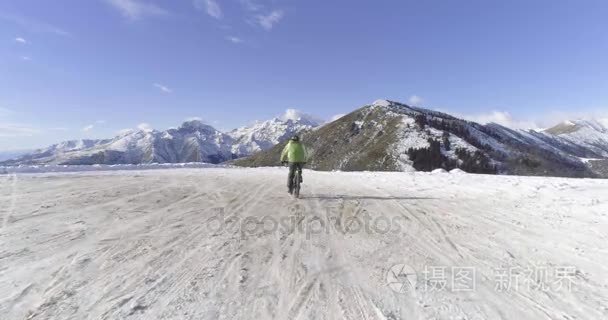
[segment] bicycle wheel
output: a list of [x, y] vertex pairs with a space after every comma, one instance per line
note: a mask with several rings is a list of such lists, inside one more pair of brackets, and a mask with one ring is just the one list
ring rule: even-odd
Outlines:
[[301, 174], [298, 170], [294, 176], [293, 186], [294, 184], [294, 190], [293, 194], [295, 198], [299, 198], [300, 190], [300, 176]]

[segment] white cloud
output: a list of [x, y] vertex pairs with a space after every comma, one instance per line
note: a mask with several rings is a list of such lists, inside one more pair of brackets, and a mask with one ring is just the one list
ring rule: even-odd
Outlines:
[[93, 130], [96, 126], [98, 124], [105, 124], [105, 121], [103, 120], [98, 120], [94, 122], [96, 123], [90, 124], [82, 128], [82, 131], [85, 132], [89, 132]]
[[318, 124], [324, 123], [325, 121], [319, 117], [306, 113], [296, 109], [287, 109], [284, 114], [278, 118], [284, 121], [290, 120], [295, 121], [301, 120], [304, 121], [312, 122]]
[[238, 44], [243, 42], [243, 40], [241, 38], [233, 36], [230, 36], [226, 37], [226, 39], [227, 40], [235, 44]]
[[120, 136], [131, 133], [135, 130], [131, 129], [122, 129], [116, 132], [117, 135], [122, 135]]
[[[0, 107], [0, 137], [22, 137], [33, 136], [40, 133], [41, 130], [30, 125], [16, 122], [10, 121], [10, 117], [15, 113], [11, 110], [6, 108]], [[4, 118], [5, 120], [1, 119]]]
[[333, 116], [332, 116], [329, 122], [332, 122], [337, 120], [341, 118], [347, 114], [338, 114]]
[[204, 120], [200, 117], [194, 116], [193, 117], [189, 117], [184, 120], [188, 122], [191, 121], [200, 121]]
[[581, 119], [590, 120], [596, 120], [604, 126], [608, 125], [608, 108], [606, 107], [599, 108], [577, 107], [569, 107], [567, 108], [561, 108], [561, 110], [568, 110], [566, 111], [556, 111], [546, 112], [537, 122], [545, 128], [552, 127], [566, 120], [577, 120]]
[[8, 21], [17, 25], [31, 32], [42, 33], [47, 33], [54, 34], [60, 36], [70, 36], [70, 33], [60, 28], [50, 24], [43, 22], [30, 19], [19, 15], [11, 14], [6, 14], [0, 13], [0, 20]]
[[28, 56], [21, 56], [21, 59], [24, 61], [31, 61], [31, 58]]
[[263, 7], [262, 5], [252, 0], [240, 0], [240, 1], [246, 10], [254, 12], [261, 10]]
[[416, 95], [411, 95], [408, 100], [408, 104], [414, 106], [418, 106], [424, 102], [424, 99]]
[[17, 37], [16, 39], [15, 37], [15, 41], [19, 43], [26, 44], [28, 43], [28, 41], [21, 37]]
[[119, 11], [125, 18], [132, 20], [137, 20], [144, 17], [153, 16], [165, 16], [169, 14], [168, 11], [154, 4], [141, 1], [142, 0], [104, 0], [109, 4]]
[[6, 116], [13, 113], [13, 111], [9, 109], [1, 107], [0, 108], [0, 117]]
[[15, 137], [32, 136], [36, 134], [40, 133], [40, 130], [27, 125], [16, 123], [4, 123], [0, 122], [0, 137]]
[[301, 118], [301, 117], [305, 115], [302, 111], [295, 109], [287, 109], [280, 119], [285, 120], [297, 120]]
[[461, 117], [464, 119], [482, 124], [495, 123], [514, 129], [538, 129], [539, 127], [537, 123], [533, 121], [525, 120], [518, 120], [513, 118], [508, 112], [500, 111], [495, 110], [488, 113], [473, 115], [467, 115]]
[[160, 84], [156, 83], [152, 85], [157, 88], [161, 91], [165, 93], [172, 93], [173, 91], [169, 88], [167, 86]]
[[497, 109], [491, 111], [465, 115], [456, 112], [452, 112], [446, 108], [434, 108], [435, 110], [449, 114], [460, 118], [479, 123], [484, 124], [493, 122], [514, 129], [539, 129], [552, 127], [564, 121], [584, 119], [585, 120], [595, 120], [604, 125], [608, 125], [608, 107], [562, 107], [560, 108], [554, 108], [553, 111], [543, 111], [542, 113], [515, 117], [507, 111], [500, 111]]
[[265, 29], [269, 31], [269, 30], [273, 29], [273, 27], [283, 19], [284, 15], [284, 11], [280, 10], [273, 10], [273, 11], [266, 15], [260, 15], [256, 16], [256, 20], [259, 25]]
[[222, 10], [218, 3], [214, 0], [194, 0], [193, 3], [196, 9], [201, 10], [205, 10], [209, 16], [210, 16], [217, 19], [221, 19], [223, 16]]
[[153, 129], [151, 125], [147, 123], [141, 123], [136, 127], [140, 130], [145, 131], [153, 131]]

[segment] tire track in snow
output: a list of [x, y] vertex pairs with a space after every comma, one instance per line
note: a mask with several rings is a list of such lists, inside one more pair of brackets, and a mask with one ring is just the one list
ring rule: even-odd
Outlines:
[[[581, 186], [588, 186], [587, 193], [567, 194], [571, 189], [555, 190], [555, 196], [543, 195], [545, 200], [557, 199], [557, 213], [553, 214], [533, 203], [515, 193], [502, 200], [479, 198], [508, 190], [497, 181], [490, 192], [485, 191], [491, 177], [468, 175], [459, 180], [474, 187], [444, 184], [441, 177], [420, 176], [419, 183], [428, 189], [455, 196], [437, 201], [402, 200], [373, 196], [385, 192], [399, 193], [401, 176], [365, 173], [310, 173], [302, 195], [311, 197], [293, 201], [284, 191], [284, 173], [271, 169], [252, 169], [248, 171], [193, 171], [185, 176], [176, 170], [158, 179], [141, 179], [152, 188], [169, 184], [167, 189], [128, 201], [133, 195], [128, 191], [115, 196], [124, 200], [80, 213], [70, 210], [78, 205], [78, 198], [66, 199], [56, 215], [40, 216], [6, 228], [12, 233], [2, 235], [2, 239], [33, 250], [2, 258], [0, 277], [0, 310], [7, 319], [24, 319], [28, 308], [41, 307], [30, 316], [36, 319], [269, 319], [398, 319], [459, 318], [479, 319], [544, 318], [551, 317], [600, 319], [607, 314], [606, 289], [600, 275], [606, 270], [601, 263], [606, 256], [599, 234], [606, 221], [603, 207], [590, 200], [602, 196], [604, 184], [576, 181]], [[538, 257], [549, 262], [579, 264], [585, 277], [572, 293], [545, 294], [525, 291], [527, 298], [508, 293], [496, 293], [491, 282], [480, 282], [473, 293], [420, 292], [412, 299], [393, 293], [386, 285], [383, 272], [394, 263], [410, 261], [418, 267], [425, 262], [485, 268], [500, 266], [503, 256], [522, 266], [530, 259]], [[198, 210], [226, 205], [238, 217], [285, 217], [284, 207], [299, 203], [309, 220], [342, 214], [344, 218], [353, 216], [356, 208], [361, 219], [366, 214], [388, 218], [408, 216], [400, 234], [322, 232], [309, 239], [300, 231], [271, 234], [264, 232], [243, 239], [238, 231], [206, 232], [205, 225], [212, 210]], [[137, 186], [125, 186], [128, 180], [92, 175], [86, 179], [61, 178], [54, 186], [110, 185], [138, 192]], [[26, 192], [40, 187], [35, 179], [19, 179], [19, 190]], [[29, 201], [36, 202], [42, 197], [53, 198], [62, 192], [50, 188]], [[335, 201], [337, 190], [346, 195], [363, 194], [358, 206], [351, 196]], [[343, 212], [330, 213], [323, 209], [343, 202]], [[87, 194], [95, 202], [114, 193]], [[27, 204], [18, 199], [15, 210], [26, 212]], [[555, 217], [564, 222], [541, 226], [543, 221]], [[555, 240], [550, 243], [536, 241], [543, 233]], [[80, 229], [86, 230], [86, 237], [68, 241], [77, 236]], [[448, 237], [461, 253], [460, 257], [444, 237]], [[594, 228], [591, 233], [578, 230], [578, 226]], [[560, 232], [570, 232], [568, 239], [556, 235]], [[10, 185], [4, 184], [2, 191], [7, 196]], [[67, 221], [83, 222], [68, 228]], [[502, 249], [508, 249], [514, 257], [510, 258]], [[116, 260], [103, 256], [108, 251]], [[230, 205], [233, 194], [240, 196]], [[19, 303], [8, 308], [18, 296]], [[575, 216], [565, 210], [578, 210]], [[52, 242], [39, 244], [44, 238]]]
[[[351, 262], [347, 262], [342, 256], [344, 248], [337, 246], [336, 240], [343, 241], [351, 235], [343, 230], [339, 231], [331, 227], [307, 240], [308, 246], [300, 246], [297, 256], [304, 257], [312, 256], [312, 260], [305, 260], [309, 263], [313, 263], [316, 271], [312, 272], [311, 265], [305, 269], [309, 272], [300, 282], [300, 287], [290, 293], [292, 298], [287, 319], [308, 318], [312, 319], [322, 317], [330, 319], [385, 319], [384, 315], [376, 309], [370, 297], [371, 293], [363, 293], [367, 291], [358, 285], [366, 281], [362, 278], [354, 278], [348, 266]], [[342, 228], [349, 228], [344, 222], [351, 218], [355, 218], [365, 210], [365, 206], [359, 201], [345, 204], [344, 199], [337, 199], [340, 204], [338, 218], [341, 222]], [[309, 210], [312, 214], [311, 220], [325, 218], [325, 223], [335, 222], [329, 211], [326, 210], [321, 198], [313, 196], [307, 199], [302, 199], [308, 203]], [[310, 188], [313, 194], [321, 187], [327, 187], [313, 182]], [[340, 285], [342, 277], [347, 287]], [[368, 310], [377, 310], [371, 314]]]
[[18, 179], [17, 174], [14, 173], [10, 175], [11, 179], [11, 183], [10, 202], [6, 212], [4, 215], [2, 225], [2, 230], [3, 232], [5, 228], [6, 229], [9, 219], [13, 216], [15, 209], [16, 201], [17, 181]]
[[[243, 284], [238, 275], [245, 276], [240, 272], [246, 269], [245, 273], [250, 272], [254, 267], [249, 260], [250, 253], [257, 242], [255, 238], [244, 238], [240, 228], [236, 228], [231, 236], [234, 241], [235, 248], [222, 257], [223, 262], [218, 276], [208, 291], [209, 296], [215, 296], [219, 295], [219, 300], [223, 300], [222, 306], [228, 306], [231, 301], [238, 301], [247, 306], [250, 304], [243, 302], [254, 300], [254, 297], [248, 296], [242, 289]], [[268, 195], [275, 190], [269, 186], [274, 182], [271, 180], [264, 180], [255, 188], [247, 188], [248, 192], [244, 195], [236, 198], [238, 201], [229, 201], [228, 206], [229, 212], [241, 221], [249, 214], [255, 214], [254, 210], [264, 206], [267, 203]], [[239, 312], [239, 310], [230, 310], [229, 313]], [[247, 317], [247, 313], [243, 312], [242, 317]], [[232, 315], [237, 317], [237, 313]], [[243, 184], [238, 186], [242, 188]]]

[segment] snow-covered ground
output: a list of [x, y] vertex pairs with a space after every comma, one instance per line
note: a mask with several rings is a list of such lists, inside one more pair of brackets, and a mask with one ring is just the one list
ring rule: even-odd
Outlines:
[[103, 164], [87, 165], [57, 165], [53, 164], [43, 165], [30, 165], [8, 166], [0, 166], [0, 174], [15, 174], [32, 173], [69, 172], [105, 171], [145, 170], [179, 168], [210, 168], [227, 167], [224, 165], [220, 165], [198, 162], [192, 162], [190, 163], [160, 163], [138, 164], [125, 164], [107, 165]]
[[246, 169], [228, 168], [130, 171], [0, 175], [0, 314], [2, 319], [607, 319], [608, 315], [608, 180], [601, 180], [491, 176], [450, 173], [382, 173], [304, 172], [303, 199], [295, 200], [285, 192], [285, 168]]

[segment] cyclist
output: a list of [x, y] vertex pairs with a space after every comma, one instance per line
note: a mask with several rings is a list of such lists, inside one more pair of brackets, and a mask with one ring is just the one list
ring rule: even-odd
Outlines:
[[288, 185], [288, 190], [289, 194], [293, 194], [293, 185], [294, 175], [298, 172], [300, 179], [300, 183], [303, 183], [302, 174], [302, 169], [307, 159], [307, 154], [306, 149], [300, 141], [300, 137], [298, 135], [294, 135], [289, 141], [282, 151], [281, 158], [281, 163], [289, 165]]

